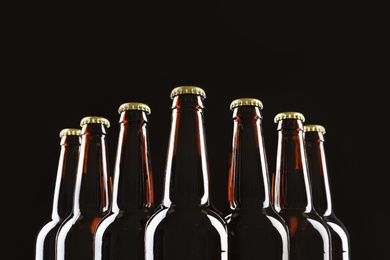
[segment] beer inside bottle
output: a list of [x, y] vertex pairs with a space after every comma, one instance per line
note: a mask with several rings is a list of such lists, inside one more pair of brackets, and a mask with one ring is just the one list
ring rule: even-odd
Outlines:
[[109, 121], [105, 118], [98, 116], [89, 116], [82, 119], [80, 125], [82, 126], [80, 155], [77, 169], [74, 196], [73, 209], [70, 215], [62, 224], [57, 234], [56, 255], [56, 260], [93, 260], [93, 238], [96, 226], [101, 219], [108, 213], [110, 208], [111, 184], [108, 172], [107, 145], [107, 141], [106, 137], [107, 129], [110, 125]]
[[59, 135], [60, 139], [60, 153], [54, 190], [52, 212], [50, 220], [45, 223], [39, 231], [36, 239], [35, 260], [55, 260], [55, 243], [57, 231], [62, 223], [71, 213], [73, 205], [73, 196], [76, 172], [79, 158], [79, 154], [81, 139], [81, 130], [73, 128], [66, 128], [61, 130]]
[[95, 252], [95, 256], [94, 260], [118, 260], [123, 259], [140, 260], [144, 259], [144, 230], [146, 222], [154, 211], [154, 199], [151, 158], [149, 144], [149, 117], [151, 110], [149, 106], [143, 103], [137, 102], [129, 102], [121, 105], [118, 110], [120, 117], [120, 131], [118, 141], [113, 180], [113, 185], [112, 208], [109, 214], [104, 217], [99, 223], [96, 229], [94, 241]]
[[273, 190], [274, 201], [274, 206], [276, 210], [286, 222], [289, 228], [290, 242], [290, 260], [312, 260], [316, 259], [327, 260], [331, 260], [331, 241], [330, 232], [325, 222], [315, 210], [313, 206], [312, 192], [308, 170], [306, 152], [304, 142], [303, 129], [304, 115], [298, 112], [283, 112], [276, 115], [274, 119], [277, 124], [278, 136], [276, 165], [274, 185]]
[[333, 210], [332, 203], [332, 196], [328, 172], [325, 150], [324, 144], [325, 140], [324, 136], [326, 132], [325, 128], [321, 125], [316, 124], [304, 125], [304, 133], [305, 141], [308, 163], [308, 167], [310, 176], [313, 195], [313, 203], [316, 210], [319, 214], [324, 219], [330, 230], [332, 242], [332, 260], [347, 260], [351, 259], [350, 240], [348, 232], [344, 224], [336, 215]]
[[233, 101], [230, 106], [232, 113], [233, 125], [232, 148], [230, 153], [228, 187], [228, 207], [224, 210], [225, 219], [227, 220], [230, 234], [230, 260], [250, 260], [254, 259], [271, 260], [285, 260], [289, 259], [289, 241], [288, 228], [285, 222], [275, 210], [271, 202], [271, 195], [267, 160], [262, 127], [262, 113], [263, 105], [260, 100], [253, 98], [241, 98]]
[[228, 259], [228, 239], [226, 223], [221, 213], [214, 208], [210, 200], [209, 165], [205, 135], [204, 118], [204, 100], [206, 96], [204, 90], [196, 86], [179, 86], [171, 91], [172, 105], [171, 129], [168, 146], [162, 202], [157, 210], [147, 222], [145, 234], [145, 251], [147, 260], [196, 260], [207, 259], [211, 260]]

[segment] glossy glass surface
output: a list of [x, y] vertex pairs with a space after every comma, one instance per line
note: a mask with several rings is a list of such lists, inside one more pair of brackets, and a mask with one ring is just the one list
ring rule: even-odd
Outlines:
[[103, 218], [96, 229], [94, 241], [95, 253], [95, 260], [115, 260], [124, 259], [141, 260], [145, 258], [144, 253], [144, 231], [146, 222], [154, 211], [154, 197], [152, 173], [150, 150], [149, 146], [148, 115], [144, 111], [138, 110], [122, 110], [120, 118], [120, 131], [119, 135], [113, 181], [113, 197], [112, 209], [110, 214]]
[[246, 105], [233, 108], [233, 125], [232, 148], [230, 155], [229, 180], [228, 184], [229, 206], [224, 210], [225, 219], [227, 220], [230, 234], [230, 260], [249, 260], [253, 259], [276, 260], [281, 259], [285, 260], [289, 259], [289, 241], [288, 228], [285, 222], [278, 213], [274, 209], [270, 199], [271, 194], [268, 173], [268, 168], [261, 121], [262, 117], [260, 107], [251, 105]]
[[221, 214], [212, 205], [210, 198], [209, 170], [203, 121], [203, 97], [198, 95], [199, 91], [187, 92], [183, 91], [183, 93], [173, 97], [171, 133], [169, 141], [162, 203], [157, 211], [147, 222], [145, 237], [145, 251], [147, 260], [173, 260], [228, 259], [228, 237], [226, 223]]
[[304, 135], [305, 139], [306, 149], [308, 161], [308, 166], [310, 175], [313, 194], [313, 203], [316, 210], [325, 221], [330, 229], [332, 241], [332, 260], [344, 260], [351, 259], [350, 240], [348, 232], [345, 226], [340, 219], [339, 220], [333, 210], [332, 203], [332, 197], [327, 167], [324, 143], [325, 141], [323, 133], [316, 131], [305, 131]]
[[290, 242], [290, 260], [317, 260], [315, 259], [327, 260], [331, 260], [331, 241], [330, 232], [325, 222], [315, 210], [313, 204], [311, 187], [307, 165], [307, 161], [303, 135], [303, 125], [301, 120], [292, 118], [288, 118], [278, 121], [278, 138], [276, 170], [273, 191], [274, 200], [273, 200], [275, 208], [285, 221], [289, 228]]
[[57, 234], [56, 260], [93, 260], [93, 238], [96, 226], [101, 219], [109, 212], [111, 191], [111, 182], [109, 181], [107, 157], [106, 130], [105, 125], [98, 123], [91, 123], [82, 126], [82, 136], [80, 156], [76, 178], [74, 197], [74, 206], [71, 214], [63, 223]]
[[73, 205], [73, 195], [75, 183], [75, 179], [79, 155], [80, 144], [81, 140], [79, 135], [66, 135], [61, 137], [60, 145], [61, 145], [56, 179], [54, 191], [52, 213], [51, 218], [42, 227], [39, 231], [36, 239], [35, 252], [35, 260], [55, 260], [55, 243], [57, 231], [62, 223], [71, 213]]

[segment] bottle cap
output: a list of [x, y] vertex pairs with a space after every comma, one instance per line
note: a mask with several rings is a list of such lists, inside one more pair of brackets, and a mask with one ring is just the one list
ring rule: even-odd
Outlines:
[[151, 110], [149, 106], [143, 103], [137, 102], [128, 102], [123, 104], [119, 107], [118, 112], [119, 114], [123, 112], [123, 111], [130, 110], [140, 110], [144, 111], [148, 114], [151, 114]]
[[274, 122], [276, 123], [281, 120], [286, 119], [297, 119], [302, 121], [303, 122], [305, 121], [305, 117], [301, 113], [297, 112], [282, 112], [278, 114], [274, 117]]
[[230, 110], [232, 110], [237, 107], [242, 106], [252, 106], [259, 107], [261, 110], [263, 107], [263, 105], [261, 101], [255, 98], [238, 98], [240, 99], [233, 100], [230, 105]]
[[80, 129], [72, 128], [65, 128], [60, 131], [59, 136], [61, 139], [63, 136], [72, 135], [81, 135], [81, 131]]
[[321, 125], [315, 124], [311, 124], [309, 125], [305, 125], [304, 128], [304, 132], [321, 132], [323, 134], [327, 133], [326, 132], [325, 128]]
[[170, 95], [171, 99], [172, 99], [176, 96], [182, 94], [194, 94], [202, 96], [204, 98], [206, 98], [206, 95], [203, 89], [199, 87], [195, 86], [180, 86], [173, 89]]
[[109, 120], [103, 117], [99, 116], [89, 116], [85, 117], [81, 120], [80, 125], [81, 127], [85, 125], [85, 124], [94, 123], [102, 124], [106, 126], [108, 128], [110, 127], [110, 123]]

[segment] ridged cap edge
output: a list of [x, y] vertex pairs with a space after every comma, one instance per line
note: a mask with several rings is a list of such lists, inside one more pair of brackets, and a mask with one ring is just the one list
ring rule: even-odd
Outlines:
[[178, 86], [172, 90], [170, 96], [172, 100], [175, 96], [182, 94], [194, 94], [202, 96], [204, 98], [206, 98], [206, 94], [204, 90], [202, 88], [195, 86]]
[[320, 133], [324, 134], [326, 133], [326, 129], [322, 125], [316, 124], [311, 124], [309, 125], [305, 125], [304, 128], [304, 132], [322, 132]]
[[110, 127], [110, 123], [109, 120], [103, 117], [99, 116], [88, 116], [86, 117], [85, 117], [80, 121], [80, 125], [81, 127], [85, 125], [85, 124], [92, 123], [96, 123], [105, 125], [108, 129]]
[[73, 128], [65, 128], [60, 131], [59, 136], [61, 139], [63, 136], [74, 135], [81, 135], [81, 129]]
[[151, 111], [150, 107], [146, 104], [139, 102], [126, 102], [128, 103], [124, 103], [119, 107], [118, 112], [119, 114], [123, 112], [123, 111], [130, 110], [138, 110], [145, 111], [147, 114], [151, 114]]
[[303, 123], [305, 120], [305, 118], [303, 114], [298, 112], [282, 112], [278, 114], [274, 117], [274, 122], [276, 123], [281, 120], [286, 119], [297, 119], [302, 121]]
[[230, 105], [230, 110], [232, 110], [237, 107], [242, 106], [253, 106], [258, 107], [261, 109], [263, 109], [263, 105], [261, 101], [259, 99], [253, 98], [240, 98], [232, 101]]

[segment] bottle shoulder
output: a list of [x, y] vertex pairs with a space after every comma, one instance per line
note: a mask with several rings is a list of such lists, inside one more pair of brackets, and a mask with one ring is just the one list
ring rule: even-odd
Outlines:
[[344, 224], [336, 215], [332, 214], [331, 215], [325, 216], [322, 217], [326, 223], [330, 228], [331, 229], [339, 231], [341, 233], [348, 233], [346, 226]]
[[47, 235], [52, 232], [56, 232], [60, 226], [62, 222], [61, 219], [51, 219], [47, 221], [41, 226], [42, 227], [38, 230], [37, 237], [40, 238], [44, 237]]
[[166, 226], [192, 226], [190, 225], [199, 226], [205, 226], [209, 225], [212, 226], [217, 225], [225, 227], [227, 225], [225, 220], [220, 212], [216, 210], [212, 207], [192, 206], [187, 205], [182, 207], [175, 205], [177, 206], [163, 207], [159, 207], [153, 215], [149, 218], [147, 225], [151, 226], [151, 225], [155, 226], [156, 224]]
[[120, 210], [115, 212], [111, 212], [102, 218], [98, 226], [107, 226], [120, 225], [127, 226], [132, 225], [135, 223], [137, 224], [142, 222], [146, 222], [151, 216], [154, 212], [154, 208], [148, 208], [144, 209], [134, 210], [123, 211], [125, 210]]

